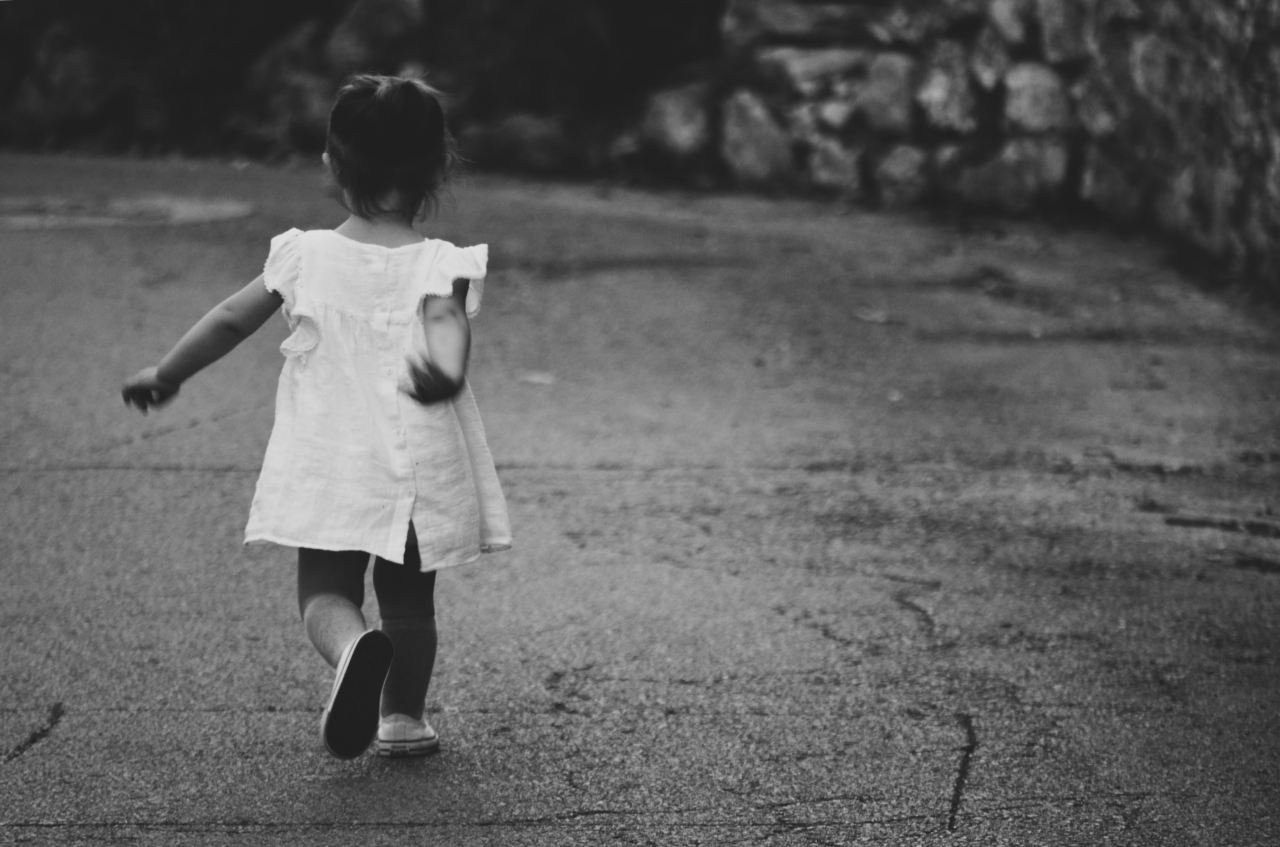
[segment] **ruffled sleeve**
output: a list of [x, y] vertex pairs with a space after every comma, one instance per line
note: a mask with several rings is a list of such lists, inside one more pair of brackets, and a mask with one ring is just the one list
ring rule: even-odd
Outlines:
[[[453, 279], [467, 279], [470, 283], [465, 308], [468, 317], [473, 319], [479, 312], [484, 290], [484, 282], [487, 272], [488, 250], [487, 244], [461, 247], [446, 243], [436, 263], [435, 286], [441, 286], [444, 294], [451, 293]], [[426, 293], [436, 293], [430, 290]]]
[[299, 280], [303, 265], [302, 230], [293, 228], [274, 237], [271, 241], [269, 253], [264, 266], [263, 277], [265, 287], [283, 298], [283, 313], [292, 332], [279, 347], [285, 357], [302, 357], [316, 346], [319, 341], [319, 331], [305, 296], [300, 297]]
[[301, 251], [300, 238], [302, 231], [296, 228], [292, 228], [271, 239], [269, 254], [264, 265], [263, 276], [265, 287], [283, 298], [286, 316], [292, 313], [296, 305], [296, 284], [301, 266]]

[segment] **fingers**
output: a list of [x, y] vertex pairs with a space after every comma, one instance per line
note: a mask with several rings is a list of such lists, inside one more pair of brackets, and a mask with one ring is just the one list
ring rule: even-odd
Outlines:
[[132, 380], [124, 385], [122, 392], [122, 400], [126, 406], [132, 406], [145, 415], [149, 409], [162, 407], [170, 402], [178, 392], [144, 385], [136, 385]]
[[125, 405], [133, 407], [143, 414], [146, 414], [150, 405], [152, 405], [149, 391], [145, 389], [135, 388], [126, 388], [124, 395]]
[[140, 392], [136, 389], [126, 386], [122, 391], [122, 395], [123, 401], [126, 407], [132, 406], [145, 415], [147, 412], [147, 406], [145, 401]]

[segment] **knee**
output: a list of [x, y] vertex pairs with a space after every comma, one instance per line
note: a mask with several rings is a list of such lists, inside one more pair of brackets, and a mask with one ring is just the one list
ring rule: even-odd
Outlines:
[[332, 609], [338, 608], [359, 609], [363, 605], [343, 593], [322, 591], [304, 596], [300, 594], [298, 598], [298, 606], [301, 620], [306, 621], [308, 617], [317, 614], [323, 614]]
[[334, 553], [300, 549], [297, 574], [297, 596], [300, 615], [305, 619], [308, 609], [314, 601], [323, 597], [337, 598], [344, 602], [348, 602], [359, 608], [364, 604], [364, 577], [367, 566], [368, 555], [359, 553]]

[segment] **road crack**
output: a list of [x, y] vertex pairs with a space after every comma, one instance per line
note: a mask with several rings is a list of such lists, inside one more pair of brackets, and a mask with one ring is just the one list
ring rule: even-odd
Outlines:
[[932, 613], [913, 599], [908, 592], [899, 592], [892, 597], [895, 603], [900, 607], [912, 613], [921, 621], [926, 636], [931, 642], [936, 635], [937, 625]]
[[948, 817], [947, 832], [955, 832], [958, 825], [958, 815], [963, 802], [964, 792], [971, 766], [973, 755], [979, 744], [973, 716], [966, 713], [961, 713], [956, 716], [965, 732], [966, 738], [966, 744], [961, 749], [961, 756], [953, 789]]
[[773, 606], [773, 611], [781, 616], [789, 619], [791, 623], [818, 633], [825, 639], [834, 643], [843, 648], [853, 648], [857, 643], [852, 639], [837, 633], [831, 625], [825, 622], [815, 619], [811, 612], [805, 610], [794, 616], [790, 616], [790, 610], [782, 605]]
[[21, 742], [6, 753], [4, 759], [5, 765], [20, 757], [37, 744], [48, 736], [58, 724], [66, 712], [63, 705], [60, 701], [55, 703], [50, 707], [48, 715], [44, 723], [35, 729]]
[[1240, 533], [1262, 538], [1280, 538], [1280, 524], [1264, 520], [1194, 515], [1169, 515], [1164, 522], [1168, 525], [1177, 527], [1213, 529], [1228, 532]]

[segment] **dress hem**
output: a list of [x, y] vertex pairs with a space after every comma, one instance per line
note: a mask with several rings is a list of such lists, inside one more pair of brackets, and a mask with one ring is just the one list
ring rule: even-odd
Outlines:
[[[403, 564], [402, 557], [400, 561], [380, 556], [376, 553], [345, 545], [320, 544], [300, 541], [266, 533], [258, 533], [244, 538], [244, 545], [256, 543], [267, 543], [296, 548], [305, 548], [336, 552], [354, 550], [391, 561], [397, 564]], [[483, 544], [476, 553], [457, 559], [440, 561], [429, 567], [424, 566], [419, 571], [425, 573], [474, 563], [484, 554], [509, 550], [513, 547], [509, 541], [495, 544]]]

